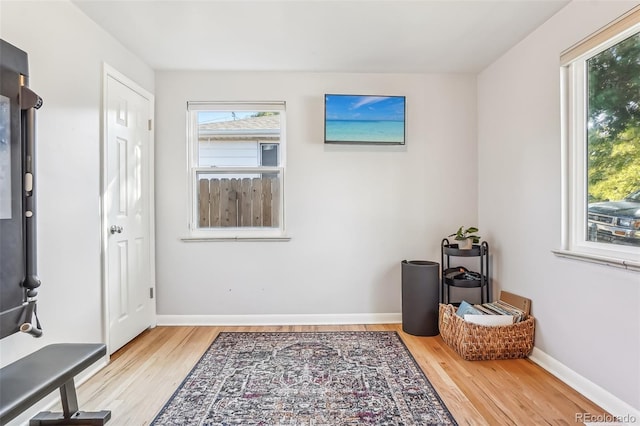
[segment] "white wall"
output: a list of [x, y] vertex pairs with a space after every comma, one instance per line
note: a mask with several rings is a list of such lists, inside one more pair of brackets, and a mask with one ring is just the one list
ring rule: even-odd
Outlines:
[[495, 286], [532, 298], [533, 314], [537, 317], [535, 347], [636, 409], [640, 409], [640, 277], [637, 273], [555, 257], [550, 251], [560, 247], [561, 196], [559, 54], [563, 51], [632, 7], [639, 2], [606, 1], [594, 2], [574, 1], [480, 74], [478, 82], [479, 194], [479, 222], [489, 240], [494, 242]]
[[[158, 315], [371, 314], [400, 312], [400, 262], [404, 259], [426, 259], [439, 261], [439, 240], [462, 224], [475, 225], [477, 204], [476, 163], [476, 76], [462, 75], [442, 75], [182, 72], [156, 72], [156, 158], [157, 293]], [[188, 210], [185, 114], [187, 101], [205, 100], [283, 100], [287, 102], [286, 228], [292, 239], [288, 242], [184, 242], [179, 238], [187, 236]], [[323, 95], [329, 93], [407, 95], [407, 143], [405, 147], [333, 146], [323, 145]]]
[[153, 71], [103, 31], [68, 1], [25, 2], [1, 1], [0, 6], [0, 37], [29, 53], [30, 87], [44, 99], [44, 105], [37, 114], [37, 176], [38, 274], [42, 282], [39, 292], [38, 313], [44, 329], [44, 336], [38, 340], [23, 334], [11, 336], [0, 341], [0, 362], [5, 365], [44, 345], [56, 342], [103, 342], [102, 299], [100, 256], [100, 129], [102, 94], [102, 67], [104, 60], [151, 92], [155, 82]]

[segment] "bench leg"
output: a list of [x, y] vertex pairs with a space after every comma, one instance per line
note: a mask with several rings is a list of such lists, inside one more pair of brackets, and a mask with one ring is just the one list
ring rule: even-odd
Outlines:
[[105, 425], [111, 416], [111, 411], [100, 411], [98, 412], [78, 412], [69, 419], [65, 419], [61, 413], [47, 412], [41, 412], [30, 420], [29, 426], [35, 426], [56, 425], [60, 426], [73, 425], [100, 426]]
[[82, 412], [78, 411], [78, 406], [77, 395], [73, 378], [59, 387], [63, 411], [62, 413], [50, 412], [42, 412], [30, 419], [29, 426], [34, 426], [57, 425], [61, 426], [66, 425], [77, 425], [102, 426], [111, 418], [111, 411], [87, 412]]
[[63, 410], [63, 414], [64, 418], [69, 418], [78, 411], [78, 406], [77, 397], [74, 380], [72, 377], [70, 380], [65, 383], [59, 388], [60, 392], [62, 406]]

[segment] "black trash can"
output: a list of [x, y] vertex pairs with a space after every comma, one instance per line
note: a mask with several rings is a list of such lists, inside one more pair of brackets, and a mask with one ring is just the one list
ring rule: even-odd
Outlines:
[[438, 320], [439, 300], [439, 263], [428, 261], [412, 261], [402, 260], [402, 328], [404, 332], [419, 336], [435, 336], [439, 334]]

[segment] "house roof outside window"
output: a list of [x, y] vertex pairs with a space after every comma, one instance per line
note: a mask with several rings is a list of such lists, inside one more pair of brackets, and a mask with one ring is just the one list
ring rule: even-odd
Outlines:
[[279, 141], [280, 133], [280, 119], [279, 115], [263, 115], [265, 116], [248, 117], [235, 120], [216, 122], [204, 122], [199, 125], [199, 142], [212, 141], [244, 141], [248, 140], [255, 141]]

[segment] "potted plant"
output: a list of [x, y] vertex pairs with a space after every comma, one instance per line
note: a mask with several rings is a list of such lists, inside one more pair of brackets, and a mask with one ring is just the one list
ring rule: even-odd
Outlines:
[[474, 233], [478, 232], [478, 227], [469, 227], [465, 229], [462, 225], [456, 232], [448, 236], [451, 237], [455, 236], [455, 240], [458, 244], [458, 248], [462, 250], [467, 250], [472, 248], [474, 243], [478, 243], [481, 237]]

